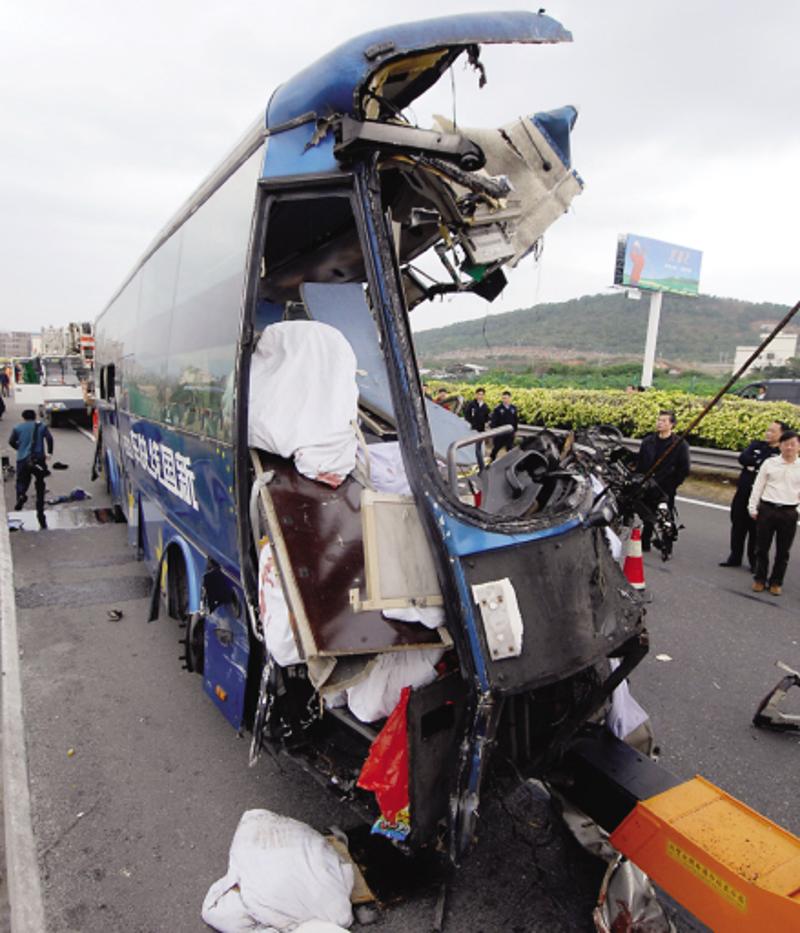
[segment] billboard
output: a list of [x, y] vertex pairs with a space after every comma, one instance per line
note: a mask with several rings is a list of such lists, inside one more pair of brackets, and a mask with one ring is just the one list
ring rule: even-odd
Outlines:
[[614, 280], [615, 285], [687, 296], [697, 296], [699, 289], [699, 280], [702, 252], [696, 250], [633, 234], [619, 235], [618, 241]]

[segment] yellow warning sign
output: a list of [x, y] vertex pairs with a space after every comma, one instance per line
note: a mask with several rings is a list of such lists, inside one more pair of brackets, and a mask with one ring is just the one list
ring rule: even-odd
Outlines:
[[701, 862], [694, 856], [670, 840], [667, 840], [667, 854], [741, 912], [747, 911], [747, 896]]

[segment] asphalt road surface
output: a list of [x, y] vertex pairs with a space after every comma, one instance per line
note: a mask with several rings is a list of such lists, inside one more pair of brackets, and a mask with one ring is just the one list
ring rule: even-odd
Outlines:
[[[247, 768], [248, 739], [236, 735], [203, 694], [198, 677], [180, 670], [178, 632], [168, 620], [145, 624], [148, 579], [128, 546], [126, 525], [106, 524], [12, 535], [34, 830], [42, 871], [49, 931], [173, 933], [204, 930], [199, 908], [210, 884], [225, 873], [230, 840], [243, 810], [260, 806], [300, 819], [321, 830], [356, 825], [352, 811], [290, 762], [263, 757], [254, 769]], [[647, 582], [654, 599], [649, 615], [653, 651], [633, 677], [633, 692], [652, 715], [666, 766], [683, 778], [700, 773], [797, 833], [800, 823], [791, 795], [800, 747], [797, 738], [758, 732], [749, 725], [758, 700], [779, 678], [776, 659], [800, 667], [800, 566], [795, 553], [783, 598], [751, 595], [747, 571], [723, 570], [715, 565], [726, 554], [727, 514], [698, 506], [682, 507], [685, 525], [673, 560], [664, 566], [652, 553], [646, 558]], [[448, 899], [447, 930], [475, 933], [589, 930], [602, 868], [573, 843], [550, 811], [521, 791], [503, 804], [488, 803], [482, 810], [480, 843], [454, 878]], [[92, 493], [91, 507], [106, 505], [102, 484], [87, 481], [91, 445], [77, 431], [56, 431], [56, 457], [71, 467], [50, 477], [52, 495], [80, 486]], [[378, 913], [375, 931], [430, 930], [438, 890], [424, 887]], [[123, 610], [119, 621], [109, 619], [109, 609]], [[680, 919], [680, 930], [696, 929], [689, 920]], [[57, 507], [78, 512], [85, 504]]]
[[[800, 670], [800, 537], [793, 550], [782, 597], [752, 593], [752, 577], [746, 568], [720, 568], [717, 563], [728, 556], [729, 515], [728, 511], [678, 502], [684, 525], [672, 560], [664, 564], [656, 553], [645, 555], [646, 581], [654, 600], [648, 615], [651, 651], [631, 677], [633, 693], [650, 714], [663, 753], [661, 763], [682, 779], [701, 774], [766, 816], [800, 835], [800, 809], [797, 804], [797, 774], [800, 761], [800, 737], [757, 729], [750, 724], [759, 702], [784, 675], [775, 666], [778, 660]], [[658, 661], [658, 655], [668, 655], [672, 661]], [[800, 712], [794, 697], [790, 711]]]

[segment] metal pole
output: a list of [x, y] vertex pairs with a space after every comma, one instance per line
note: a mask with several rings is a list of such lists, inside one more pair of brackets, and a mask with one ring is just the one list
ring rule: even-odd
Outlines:
[[785, 316], [717, 393], [714, 397], [680, 434], [676, 436], [674, 443], [670, 446], [642, 477], [641, 482], [645, 481], [651, 476], [678, 445], [699, 423], [739, 378], [747, 371], [750, 366], [780, 332], [785, 328], [800, 309], [800, 300], [788, 311]]
[[649, 316], [641, 381], [641, 385], [647, 388], [652, 387], [653, 371], [662, 300], [662, 291], [651, 292]]

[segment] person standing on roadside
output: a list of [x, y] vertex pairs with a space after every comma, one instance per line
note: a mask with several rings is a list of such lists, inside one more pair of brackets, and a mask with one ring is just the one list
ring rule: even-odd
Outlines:
[[48, 454], [53, 455], [53, 438], [46, 424], [36, 421], [36, 412], [30, 408], [22, 412], [23, 422], [14, 428], [9, 439], [9, 445], [17, 451], [16, 480], [16, 510], [22, 509], [27, 499], [27, 493], [31, 479], [35, 479], [36, 511], [40, 527], [44, 530], [47, 526], [44, 509], [45, 479], [49, 472], [46, 463]]
[[[796, 431], [788, 430], [782, 433], [779, 440], [780, 456], [767, 459], [760, 468], [751, 493], [748, 506], [750, 515], [756, 522], [757, 544], [755, 578], [752, 588], [754, 592], [762, 592], [768, 587], [771, 595], [778, 597], [781, 593], [791, 547], [795, 536], [800, 502], [800, 462], [797, 457], [800, 452], [800, 439]], [[772, 571], [768, 576], [769, 553], [774, 535], [776, 542], [776, 550]]]
[[[654, 473], [653, 478], [663, 494], [663, 501], [667, 502], [671, 512], [674, 508], [677, 489], [688, 476], [690, 469], [690, 456], [688, 444], [684, 439], [680, 439], [673, 449], [676, 439], [674, 432], [676, 418], [673, 411], [661, 410], [656, 421], [656, 431], [645, 436], [641, 444], [636, 463], [636, 473], [646, 473], [669, 451]], [[650, 551], [653, 531], [653, 523], [644, 522], [642, 532], [642, 551]]]
[[745, 450], [740, 453], [738, 459], [743, 468], [738, 478], [736, 491], [732, 501], [730, 511], [731, 527], [729, 556], [718, 565], [722, 567], [737, 567], [741, 566], [746, 543], [748, 561], [751, 571], [755, 571], [756, 555], [756, 525], [749, 513], [749, 501], [755, 479], [761, 465], [767, 458], [780, 454], [779, 442], [781, 434], [789, 428], [784, 422], [775, 421], [768, 426], [763, 439], [751, 442]]
[[488, 406], [485, 401], [485, 388], [479, 386], [476, 390], [474, 399], [469, 402], [465, 409], [464, 416], [472, 429], [480, 433], [485, 430], [490, 417], [490, 412]]
[[515, 433], [518, 426], [518, 415], [517, 408], [511, 403], [511, 391], [505, 390], [501, 396], [501, 402], [492, 412], [490, 419], [490, 427], [495, 428], [511, 424], [513, 431], [494, 437], [491, 458], [492, 463], [503, 449], [510, 451], [513, 447]]
[[[472, 429], [479, 433], [485, 431], [490, 417], [490, 412], [488, 406], [485, 401], [485, 388], [480, 387], [476, 389], [475, 396], [468, 404], [464, 412], [464, 416]], [[476, 443], [476, 458], [481, 471], [484, 467], [483, 448], [483, 442]]]

